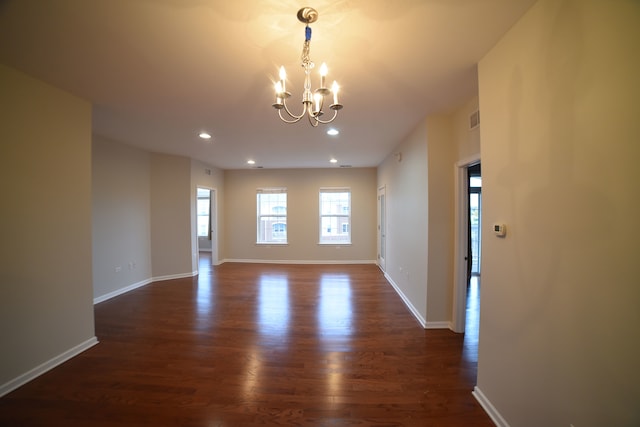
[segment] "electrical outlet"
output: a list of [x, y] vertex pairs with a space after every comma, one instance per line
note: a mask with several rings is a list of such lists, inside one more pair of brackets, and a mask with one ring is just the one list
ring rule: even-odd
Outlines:
[[115, 272], [117, 273], [121, 272], [122, 269], [121, 266], [116, 266], [115, 268]]

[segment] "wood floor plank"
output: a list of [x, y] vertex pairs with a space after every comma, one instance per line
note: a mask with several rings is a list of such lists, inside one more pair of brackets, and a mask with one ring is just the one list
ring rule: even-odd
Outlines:
[[199, 277], [153, 283], [95, 306], [96, 335], [101, 343], [0, 399], [0, 426], [186, 426], [490, 426], [494, 425], [471, 395], [476, 377], [476, 342], [448, 330], [423, 330], [375, 265], [289, 265], [228, 263], [214, 268], [203, 258]]

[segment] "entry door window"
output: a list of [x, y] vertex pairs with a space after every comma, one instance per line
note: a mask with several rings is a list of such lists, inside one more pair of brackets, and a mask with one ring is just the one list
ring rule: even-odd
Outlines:
[[470, 221], [472, 266], [471, 270], [472, 274], [480, 274], [481, 236], [481, 185], [481, 177], [476, 177], [472, 176], [469, 180], [469, 201]]

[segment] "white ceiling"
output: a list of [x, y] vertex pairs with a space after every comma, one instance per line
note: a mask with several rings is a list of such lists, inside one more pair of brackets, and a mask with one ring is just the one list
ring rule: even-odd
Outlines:
[[[93, 133], [150, 150], [187, 156], [224, 169], [248, 168], [248, 158], [265, 168], [332, 167], [328, 160], [334, 156], [340, 165], [359, 167], [376, 166], [426, 115], [450, 111], [477, 94], [477, 63], [536, 0], [235, 0], [0, 0], [0, 62], [68, 91], [93, 103]], [[345, 106], [332, 125], [341, 132], [337, 138], [326, 135], [327, 126], [313, 128], [306, 122], [290, 125], [282, 123], [271, 105], [274, 101], [273, 86], [280, 64], [286, 67], [289, 77], [287, 89], [292, 92], [292, 106], [301, 108], [302, 72], [299, 62], [304, 36], [304, 25], [297, 20], [296, 13], [303, 6], [315, 7], [320, 19], [312, 25], [311, 60], [329, 65], [328, 81], [337, 80], [341, 87], [340, 102]], [[203, 129], [215, 136], [209, 143], [196, 136]], [[314, 74], [313, 89], [319, 82]]]

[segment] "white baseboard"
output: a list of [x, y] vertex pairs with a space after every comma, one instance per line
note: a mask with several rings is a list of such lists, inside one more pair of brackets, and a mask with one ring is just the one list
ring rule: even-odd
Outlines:
[[426, 321], [415, 307], [402, 291], [387, 273], [383, 274], [387, 280], [392, 286], [398, 294], [414, 316], [418, 321], [423, 328], [427, 328], [427, 323]]
[[426, 322], [425, 329], [448, 329], [453, 330], [452, 325], [452, 323], [448, 321], [435, 321], [429, 322], [430, 321]]
[[509, 425], [493, 405], [476, 385], [472, 394], [480, 404], [492, 420], [496, 425], [498, 427], [509, 427]]
[[182, 273], [178, 274], [161, 276], [153, 277], [150, 282], [163, 281], [176, 279], [189, 278], [198, 275], [198, 271], [193, 271], [189, 273]]
[[197, 275], [199, 273], [195, 270], [194, 272], [171, 275], [161, 276], [150, 278], [116, 290], [101, 296], [94, 298], [93, 303], [95, 305], [110, 299], [157, 281], [161, 281], [184, 278], [189, 278]]
[[68, 350], [61, 354], [38, 366], [12, 380], [4, 384], [0, 385], [0, 397], [5, 395], [43, 374], [56, 367], [93, 346], [99, 343], [96, 337], [92, 337], [84, 342]]
[[376, 264], [376, 260], [276, 260], [254, 259], [225, 259], [219, 262], [224, 264], [225, 262], [234, 263], [255, 263], [278, 264], [306, 264], [331, 265], [354, 264]]
[[101, 296], [94, 298], [93, 304], [95, 305], [105, 301], [123, 294], [141, 287], [153, 282], [152, 279], [146, 279], [144, 280], [125, 287], [116, 290]]

